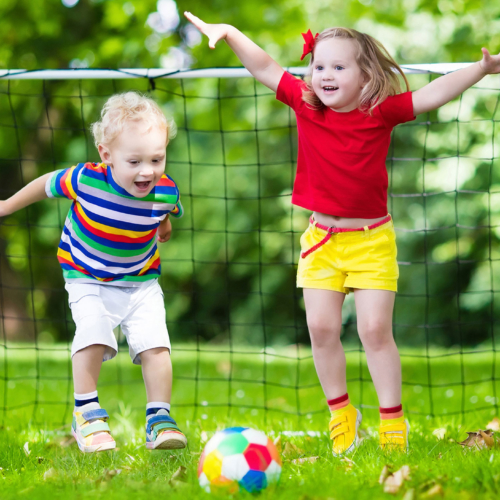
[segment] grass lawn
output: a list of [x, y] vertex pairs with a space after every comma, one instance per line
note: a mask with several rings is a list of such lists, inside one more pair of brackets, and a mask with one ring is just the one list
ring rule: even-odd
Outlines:
[[[168, 495], [171, 499], [231, 497], [225, 493], [207, 494], [198, 486], [196, 475], [197, 462], [205, 442], [216, 430], [235, 425], [256, 427], [297, 447], [284, 457], [281, 484], [260, 494], [261, 498], [337, 499], [426, 498], [441, 486], [444, 498], [499, 498], [500, 491], [500, 446], [482, 450], [465, 450], [456, 443], [466, 438], [466, 432], [484, 428], [496, 413], [496, 387], [492, 377], [497, 361], [492, 352], [473, 352], [466, 354], [433, 350], [426, 356], [424, 351], [403, 349], [404, 403], [412, 427], [410, 453], [383, 453], [377, 446], [377, 402], [362, 354], [354, 347], [348, 355], [349, 392], [354, 404], [363, 406], [362, 445], [349, 457], [354, 463], [332, 457], [327, 433], [328, 416], [308, 348], [297, 346], [259, 352], [239, 347], [236, 354], [214, 346], [198, 351], [191, 345], [178, 346], [173, 355], [175, 377], [172, 414], [188, 437], [189, 445], [186, 450], [171, 452], [150, 452], [145, 448], [144, 421], [145, 392], [141, 380], [140, 367], [133, 366], [125, 353], [104, 364], [99, 389], [101, 404], [111, 414], [110, 425], [118, 445], [117, 451], [84, 456], [68, 437], [72, 409], [70, 367], [66, 346], [56, 345], [49, 351], [29, 349], [22, 345], [10, 345], [0, 358], [2, 422], [0, 433], [0, 498], [147, 498]], [[404, 465], [410, 466], [410, 477], [395, 495], [389, 495], [378, 481], [384, 465], [390, 465], [394, 472]], [[186, 468], [186, 481], [172, 485], [169, 480], [181, 465]], [[316, 461], [292, 462], [300, 457], [318, 457]], [[442, 440], [432, 433], [441, 428]], [[249, 493], [235, 495], [250, 498]]]

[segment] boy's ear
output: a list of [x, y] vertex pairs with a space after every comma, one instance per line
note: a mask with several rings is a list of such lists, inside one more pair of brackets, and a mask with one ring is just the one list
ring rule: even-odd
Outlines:
[[99, 144], [98, 147], [98, 151], [101, 159], [103, 163], [111, 163], [111, 155], [110, 151], [107, 146], [103, 145], [104, 144]]

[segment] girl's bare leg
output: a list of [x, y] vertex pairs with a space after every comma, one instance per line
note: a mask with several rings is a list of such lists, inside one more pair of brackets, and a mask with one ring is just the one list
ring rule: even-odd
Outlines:
[[318, 376], [327, 400], [337, 398], [347, 393], [346, 378], [346, 357], [340, 339], [342, 320], [341, 310], [346, 294], [329, 290], [309, 289], [304, 288], [303, 292], [306, 309], [307, 322], [311, 339], [313, 357]]
[[369, 370], [377, 392], [380, 406], [386, 408], [396, 407], [401, 404], [402, 381], [400, 356], [393, 336], [392, 321], [395, 296], [394, 292], [383, 290], [364, 290], [358, 289], [354, 291], [357, 315], [358, 332], [365, 351]]

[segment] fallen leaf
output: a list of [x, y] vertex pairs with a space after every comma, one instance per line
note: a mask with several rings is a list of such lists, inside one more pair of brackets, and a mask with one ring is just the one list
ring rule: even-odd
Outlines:
[[282, 454], [282, 444], [281, 435], [277, 435], [279, 436], [273, 442], [277, 450], [280, 455]]
[[494, 445], [495, 444], [493, 436], [493, 431], [485, 431], [479, 430], [480, 434], [486, 444], [488, 448], [492, 448]]
[[494, 417], [486, 426], [486, 429], [489, 430], [496, 431], [500, 431], [500, 420], [498, 417]]
[[53, 468], [50, 468], [44, 473], [43, 477], [45, 481], [46, 480], [54, 477], [58, 475], [58, 474], [57, 470]]
[[352, 470], [352, 469], [355, 464], [356, 463], [346, 457], [345, 457], [341, 459], [341, 463], [342, 462], [346, 464], [345, 470], [348, 471]]
[[477, 432], [467, 432], [468, 436], [465, 440], [459, 443], [461, 446], [466, 447], [480, 449], [491, 448], [494, 444], [493, 431], [489, 430], [484, 431], [479, 429]]
[[103, 479], [108, 481], [112, 479], [117, 475], [118, 475], [123, 471], [120, 469], [112, 469], [110, 470], [106, 469], [104, 470]]
[[126, 454], [127, 459], [132, 462], [136, 461], [135, 460], [135, 458], [129, 454]]
[[43, 457], [39, 457], [41, 456], [37, 457], [37, 461], [39, 465], [40, 464], [45, 461], [45, 458]]
[[202, 431], [200, 437], [202, 443], [204, 443], [208, 441], [209, 439], [209, 437], [206, 431]]
[[402, 500], [415, 500], [416, 496], [416, 493], [414, 488], [412, 488], [408, 490], [403, 497]]
[[444, 492], [442, 487], [440, 484], [436, 484], [421, 496], [424, 498], [430, 498], [440, 495], [438, 496], [443, 496]]
[[319, 456], [316, 456], [312, 457], [307, 457], [299, 458], [291, 460], [291, 463], [296, 464], [300, 464], [309, 462], [312, 463], [316, 462], [319, 458]]
[[379, 484], [384, 484], [385, 481], [390, 474], [390, 469], [393, 467], [389, 465], [385, 465], [382, 470], [379, 479]]
[[410, 479], [410, 467], [406, 465], [400, 469], [392, 474], [388, 476], [384, 483], [384, 492], [394, 494], [398, 493], [399, 490], [404, 483], [406, 481]]
[[31, 452], [30, 452], [29, 448], [29, 444], [30, 443], [26, 442], [23, 447], [24, 453], [25, 451], [26, 456], [29, 456]]
[[171, 478], [171, 480], [186, 481], [187, 481], [187, 471], [186, 467], [182, 466], [180, 466], [174, 473]]
[[170, 479], [169, 482], [170, 486], [174, 487], [182, 487], [187, 485], [187, 471], [186, 467], [182, 466], [180, 466], [174, 473]]
[[282, 451], [283, 456], [296, 455], [298, 455], [304, 453], [303, 450], [302, 450], [292, 443], [288, 441], [284, 445], [283, 452]]
[[435, 458], [438, 460], [442, 459], [442, 453], [439, 453], [437, 457]]
[[438, 440], [440, 440], [444, 439], [445, 436], [447, 431], [445, 428], [437, 428], [439, 429], [435, 429], [432, 433]]

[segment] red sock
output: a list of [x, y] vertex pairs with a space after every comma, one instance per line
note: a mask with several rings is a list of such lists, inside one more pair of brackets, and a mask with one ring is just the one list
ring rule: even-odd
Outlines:
[[379, 407], [380, 415], [381, 420], [389, 420], [398, 418], [403, 417], [404, 414], [401, 403], [400, 405], [390, 408], [385, 408]]
[[327, 400], [327, 403], [331, 412], [332, 411], [338, 410], [347, 406], [350, 402], [347, 392], [346, 394], [338, 398]]

